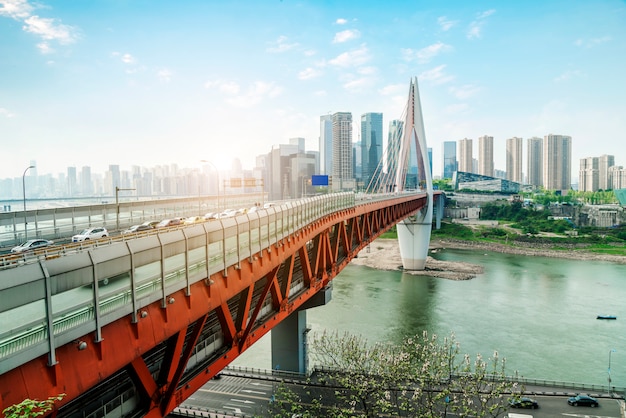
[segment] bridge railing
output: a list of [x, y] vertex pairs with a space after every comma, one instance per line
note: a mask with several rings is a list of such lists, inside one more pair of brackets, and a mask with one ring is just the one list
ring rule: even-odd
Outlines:
[[219, 272], [225, 273], [228, 267], [244, 262], [253, 255], [278, 243], [305, 226], [337, 211], [373, 201], [397, 198], [396, 194], [374, 196], [337, 193], [287, 202], [252, 213], [148, 234], [110, 238], [85, 244], [64, 246], [34, 257], [21, 257], [17, 263], [14, 259], [0, 259], [5, 265], [0, 271], [0, 374], [34, 358], [47, 353], [51, 364], [55, 362], [54, 348], [75, 341], [94, 331], [98, 342], [103, 326], [130, 314], [135, 322], [143, 307], [160, 300], [163, 307], [172, 302], [166, 296]]

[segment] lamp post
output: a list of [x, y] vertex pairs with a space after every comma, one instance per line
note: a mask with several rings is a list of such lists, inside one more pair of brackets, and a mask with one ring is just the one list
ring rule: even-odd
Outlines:
[[27, 225], [26, 204], [25, 183], [25, 178], [26, 172], [30, 169], [35, 168], [35, 166], [31, 165], [25, 169], [23, 173], [22, 179], [23, 187], [23, 200], [24, 220], [24, 229], [25, 235], [24, 242], [28, 241], [27, 234], [28, 234], [27, 229]]
[[215, 171], [216, 175], [217, 193], [217, 211], [219, 214], [220, 210], [220, 204], [219, 199], [220, 195], [219, 190], [220, 183], [219, 182], [219, 172], [214, 164], [207, 160], [200, 160], [200, 162], [206, 163], [212, 166], [212, 167]]
[[608, 370], [608, 394], [611, 395], [611, 354], [614, 352], [616, 352], [616, 349], [612, 349], [610, 350], [609, 351]]

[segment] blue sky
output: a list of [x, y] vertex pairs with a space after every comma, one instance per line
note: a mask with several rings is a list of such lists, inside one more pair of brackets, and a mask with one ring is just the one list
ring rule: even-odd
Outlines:
[[626, 2], [615, 0], [576, 1], [388, 1], [384, 2], [289, 0], [228, 1], [172, 1], [112, 0], [104, 1], [0, 0], [0, 178], [20, 176], [31, 160], [36, 160], [39, 174], [64, 172], [67, 166], [92, 166], [94, 172], [104, 172], [109, 164], [149, 166], [174, 163], [193, 168], [204, 158], [223, 168], [237, 155], [246, 169], [254, 165], [254, 157], [293, 137], [305, 137], [308, 149], [318, 150], [319, 115], [340, 111], [351, 111], [356, 122], [365, 112], [383, 112], [385, 135], [389, 121], [402, 115], [411, 77], [418, 76], [428, 145], [433, 149], [434, 175], [441, 174], [442, 141], [474, 138], [484, 135], [494, 136], [496, 169], [505, 169], [505, 140], [510, 137], [540, 137], [552, 133], [573, 137], [573, 177], [577, 177], [579, 158], [613, 153], [617, 164], [626, 166]]

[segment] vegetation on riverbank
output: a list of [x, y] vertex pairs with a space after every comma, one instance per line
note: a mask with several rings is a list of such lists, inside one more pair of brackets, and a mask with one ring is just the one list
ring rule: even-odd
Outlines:
[[[477, 224], [442, 222], [440, 230], [433, 228], [431, 238], [432, 240], [464, 242], [466, 246], [485, 246], [494, 245], [500, 247], [510, 247], [512, 250], [516, 248], [521, 251], [528, 248], [541, 249], [549, 249], [554, 251], [571, 252], [583, 252], [611, 256], [619, 256], [626, 257], [626, 241], [623, 237], [625, 231], [618, 229], [594, 230], [590, 228], [580, 228], [577, 237], [553, 232], [541, 231], [535, 234], [525, 234], [513, 223], [499, 223], [495, 226]], [[392, 239], [397, 239], [397, 232], [395, 226], [391, 230], [381, 235], [381, 238]]]

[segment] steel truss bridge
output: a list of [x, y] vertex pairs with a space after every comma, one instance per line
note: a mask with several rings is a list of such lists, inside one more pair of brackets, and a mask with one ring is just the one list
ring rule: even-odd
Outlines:
[[[0, 268], [0, 410], [26, 399], [43, 399], [63, 393], [65, 398], [56, 404], [55, 416], [72, 417], [130, 416], [164, 417], [270, 330], [328, 290], [334, 277], [365, 247], [395, 224], [416, 213], [428, 204], [429, 194], [417, 190], [383, 194], [338, 193], [291, 201], [253, 213], [149, 233], [105, 239], [11, 261]], [[439, 194], [435, 192], [435, 204], [442, 206]]]

